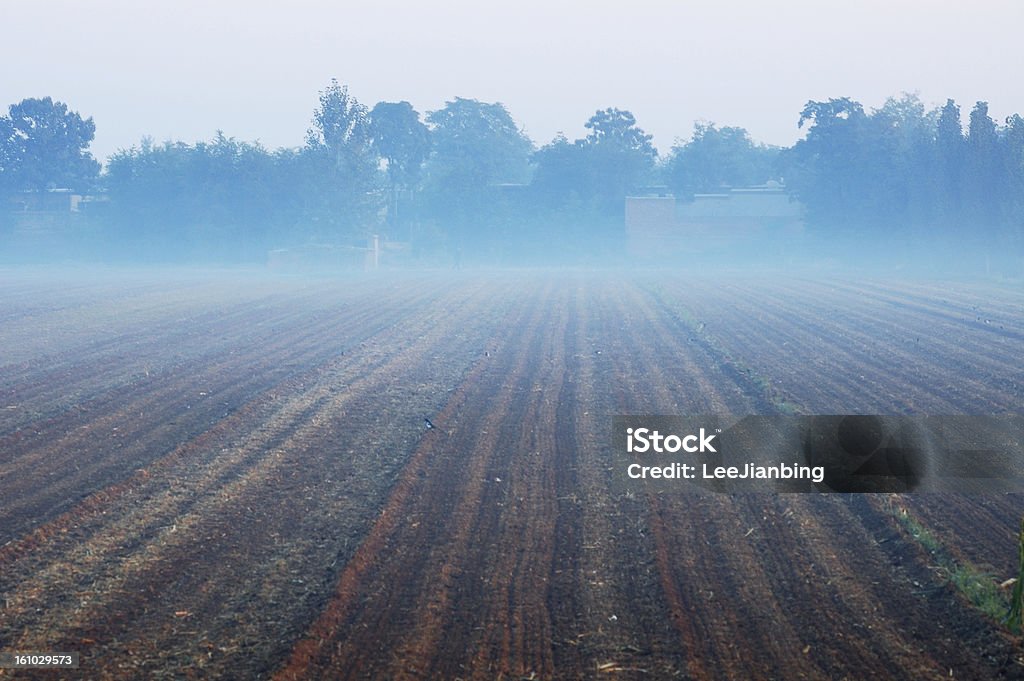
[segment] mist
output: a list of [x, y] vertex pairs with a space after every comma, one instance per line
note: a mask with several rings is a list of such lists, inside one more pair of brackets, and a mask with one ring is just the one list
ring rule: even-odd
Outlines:
[[263, 266], [273, 270], [453, 269], [491, 267], [597, 267], [708, 271], [813, 271], [1021, 277], [1024, 246], [1024, 119], [1016, 114], [997, 124], [984, 101], [976, 102], [963, 122], [955, 100], [929, 110], [916, 95], [900, 94], [873, 110], [848, 97], [807, 102], [797, 119], [806, 136], [788, 148], [759, 143], [742, 127], [702, 122], [662, 153], [630, 110], [612, 107], [597, 110], [583, 125], [588, 134], [572, 140], [561, 134], [539, 146], [503, 104], [456, 97], [437, 110], [420, 113], [407, 100], [366, 105], [334, 79], [319, 94], [304, 147], [271, 149], [218, 132], [211, 141], [143, 141], [98, 163], [89, 150], [96, 123], [50, 97], [13, 103], [0, 123], [6, 132], [0, 180], [4, 202], [0, 223], [1, 263], [67, 262]]

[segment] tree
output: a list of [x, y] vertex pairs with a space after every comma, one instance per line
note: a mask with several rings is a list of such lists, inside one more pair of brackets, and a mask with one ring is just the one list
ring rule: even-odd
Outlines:
[[952, 98], [947, 100], [939, 115], [936, 134], [936, 152], [938, 167], [939, 200], [941, 204], [943, 218], [947, 226], [956, 225], [960, 219], [962, 190], [961, 186], [965, 148], [959, 107]]
[[863, 179], [868, 162], [869, 151], [864, 144], [866, 116], [860, 103], [845, 97], [822, 102], [810, 100], [799, 116], [798, 127], [809, 126], [806, 137], [795, 144], [785, 155], [787, 184], [807, 207], [809, 221], [820, 229], [858, 229], [863, 226], [866, 193]]
[[378, 102], [369, 114], [372, 145], [378, 155], [386, 161], [391, 200], [388, 216], [392, 229], [397, 228], [399, 208], [399, 192], [415, 186], [418, 181], [423, 164], [429, 154], [431, 141], [429, 130], [411, 104], [406, 101], [396, 102]]
[[1002, 139], [1002, 157], [1005, 176], [1003, 205], [1004, 221], [1008, 228], [1013, 243], [1018, 252], [1024, 251], [1024, 203], [1024, 118], [1017, 113], [1006, 118], [1005, 130]]
[[651, 143], [652, 137], [637, 126], [634, 115], [629, 111], [610, 107], [603, 110], [599, 110], [585, 123], [585, 127], [590, 131], [584, 140], [586, 144], [593, 146], [606, 146], [629, 152], [653, 162], [658, 154]]
[[987, 102], [979, 101], [971, 111], [964, 155], [964, 192], [966, 216], [970, 223], [971, 231], [978, 232], [993, 231], [996, 225], [998, 212], [998, 202], [1001, 195], [1002, 176], [996, 125], [989, 115]]
[[491, 241], [508, 223], [501, 185], [525, 183], [529, 176], [529, 160], [534, 146], [501, 103], [486, 103], [471, 99], [457, 98], [440, 109], [429, 113], [426, 120], [432, 127], [432, 151], [425, 167], [424, 200], [426, 211], [439, 227], [460, 242], [472, 246]]
[[698, 122], [694, 127], [694, 132], [690, 141], [673, 147], [665, 168], [666, 182], [677, 196], [691, 196], [695, 193], [713, 192], [724, 186], [735, 187], [762, 183], [774, 177], [773, 166], [778, 153], [776, 149], [754, 143], [745, 129], [737, 127], [718, 128], [715, 124]]
[[300, 175], [294, 167], [283, 168], [278, 154], [272, 154], [257, 143], [240, 142], [218, 131], [213, 141], [196, 143], [168, 142], [156, 145], [145, 139], [139, 147], [118, 151], [110, 159], [103, 179], [110, 198], [108, 221], [117, 243], [130, 244], [134, 256], [164, 260], [183, 258], [242, 260], [262, 259], [270, 245], [270, 237], [300, 220], [294, 213], [293, 197], [301, 190]]
[[94, 137], [95, 125], [92, 118], [84, 119], [76, 112], [69, 110], [66, 104], [45, 97], [41, 99], [26, 99], [9, 107], [9, 115], [0, 119], [0, 172], [3, 176], [1, 184], [9, 191], [43, 191], [48, 189], [63, 188], [84, 191], [93, 186], [101, 167], [87, 150]]
[[330, 85], [320, 93], [319, 104], [313, 115], [313, 125], [307, 132], [304, 166], [312, 171], [307, 189], [311, 195], [309, 219], [313, 238], [330, 240], [363, 238], [372, 232], [380, 203], [376, 162], [371, 146], [370, 122], [367, 109], [348, 93], [348, 86], [341, 87], [333, 78]]
[[387, 163], [387, 172], [391, 185], [398, 187], [409, 187], [418, 181], [421, 168], [429, 153], [431, 143], [429, 130], [411, 104], [405, 100], [400, 102], [378, 102], [370, 113], [370, 132], [374, 149]]
[[875, 223], [888, 223], [894, 227], [906, 225], [917, 230], [933, 231], [937, 210], [935, 196], [937, 184], [935, 173], [935, 141], [938, 111], [926, 112], [924, 105], [916, 94], [903, 93], [900, 97], [892, 97], [870, 116], [865, 142], [872, 145], [870, 166], [871, 176], [867, 190], [872, 192]]
[[625, 196], [651, 180], [658, 153], [651, 143], [652, 136], [646, 133], [637, 125], [634, 115], [629, 111], [616, 108], [599, 109], [584, 125], [590, 131], [581, 144], [589, 151], [587, 161], [592, 173], [593, 190], [606, 199], [605, 210], [617, 216], [624, 215], [624, 202]]
[[0, 178], [9, 178], [14, 169], [17, 156], [16, 152], [17, 148], [13, 142], [15, 141], [15, 131], [11, 119], [6, 116], [0, 116]]
[[603, 257], [620, 251], [625, 237], [625, 196], [652, 182], [657, 153], [651, 142], [652, 137], [640, 128], [631, 112], [616, 108], [599, 109], [585, 124], [588, 133], [585, 137], [571, 142], [561, 133], [533, 155], [535, 168], [529, 191], [531, 211], [530, 220], [537, 238], [554, 245], [575, 257]]
[[535, 168], [531, 182], [531, 191], [541, 208], [556, 209], [570, 202], [578, 202], [588, 200], [593, 193], [590, 185], [588, 159], [582, 140], [571, 142], [560, 132], [552, 141], [535, 152], [532, 157]]
[[475, 187], [501, 182], [524, 182], [529, 175], [529, 156], [533, 149], [531, 140], [521, 131], [502, 103], [487, 103], [457, 97], [454, 101], [447, 102], [444, 108], [429, 113], [427, 119], [432, 127], [433, 151], [429, 167], [433, 181], [449, 181]]
[[550, 207], [559, 206], [571, 201], [607, 217], [615, 224], [623, 214], [625, 196], [650, 181], [657, 154], [651, 142], [652, 137], [637, 126], [633, 113], [615, 108], [607, 108], [596, 112], [584, 125], [589, 131], [586, 137], [571, 143], [562, 134], [536, 153], [534, 159], [537, 166], [532, 187], [535, 196]]
[[356, 161], [358, 154], [366, 149], [370, 140], [368, 113], [365, 106], [349, 95], [347, 86], [340, 86], [336, 79], [332, 79], [329, 85], [319, 96], [319, 104], [313, 115], [313, 125], [307, 132], [307, 144], [310, 148], [327, 150], [339, 165], [349, 157]]

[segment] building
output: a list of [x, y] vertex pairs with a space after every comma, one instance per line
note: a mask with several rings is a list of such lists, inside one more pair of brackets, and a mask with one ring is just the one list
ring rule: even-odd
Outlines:
[[771, 182], [759, 186], [729, 189], [720, 193], [695, 195], [692, 201], [682, 201], [671, 195], [626, 197], [625, 222], [628, 250], [632, 257], [643, 260], [660, 260], [672, 255], [710, 253], [723, 254], [736, 250], [747, 250], [751, 247], [763, 248], [766, 243], [780, 249], [803, 233], [803, 206], [791, 197], [779, 182]]

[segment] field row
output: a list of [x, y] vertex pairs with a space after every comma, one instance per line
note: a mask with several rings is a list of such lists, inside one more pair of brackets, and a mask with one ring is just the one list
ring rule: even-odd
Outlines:
[[614, 414], [891, 413], [1008, 413], [1024, 405], [1024, 313], [1014, 290], [980, 285], [939, 288], [919, 283], [659, 279], [567, 273], [325, 281], [217, 281], [207, 278], [86, 287], [23, 279], [3, 284], [2, 337], [18, 347], [0, 363], [0, 650], [78, 650], [90, 678], [607, 678], [1023, 678], [1018, 642], [963, 600], [901, 529], [892, 510], [912, 512], [956, 557], [991, 570], [999, 582], [1015, 570], [1016, 530], [1024, 505], [1019, 496], [850, 496], [658, 493], [632, 483], [614, 465], [610, 421]]

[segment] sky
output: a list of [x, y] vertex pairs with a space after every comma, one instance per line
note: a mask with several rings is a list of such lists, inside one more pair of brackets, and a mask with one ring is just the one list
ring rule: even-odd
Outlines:
[[976, 100], [986, 100], [997, 123], [1014, 112], [1024, 113], [1024, 51], [1019, 47], [1024, 3], [1013, 0], [961, 2], [911, 0], [670, 2], [666, 0], [463, 2], [204, 0], [0, 0], [0, 93], [3, 107], [29, 97], [52, 96], [97, 123], [92, 152], [100, 160], [143, 139], [195, 141], [213, 138], [216, 131], [273, 148], [302, 145], [320, 92], [336, 77], [361, 104], [407, 100], [422, 113], [437, 109], [456, 96], [502, 102], [538, 146], [562, 132], [572, 140], [585, 135], [584, 123], [600, 107], [629, 109], [663, 154], [691, 134], [696, 120], [743, 127], [759, 142], [787, 146], [799, 139], [798, 115], [807, 101], [850, 96], [870, 109], [882, 106], [887, 97], [913, 91], [930, 107], [956, 98], [965, 121]]

